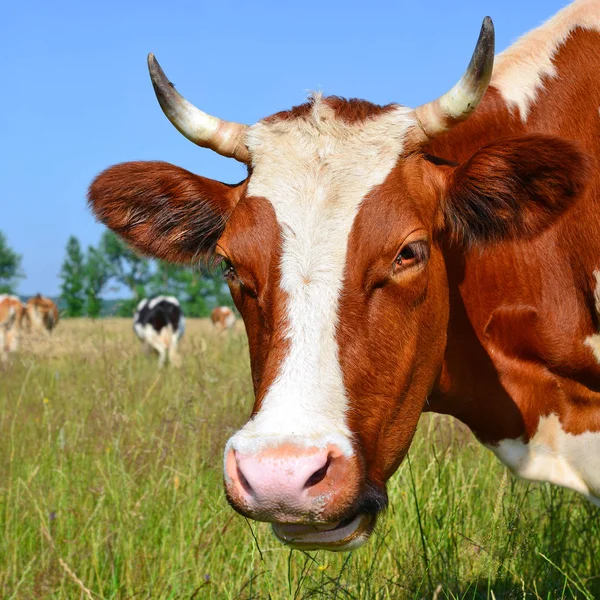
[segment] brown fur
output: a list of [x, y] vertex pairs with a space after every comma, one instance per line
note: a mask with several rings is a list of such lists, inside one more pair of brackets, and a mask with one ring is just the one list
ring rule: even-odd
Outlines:
[[59, 313], [58, 308], [54, 302], [50, 299], [37, 294], [35, 297], [29, 299], [26, 304], [23, 319], [23, 325], [25, 329], [34, 332], [46, 332], [50, 333], [55, 328], [59, 321]]
[[21, 334], [24, 311], [24, 307], [20, 300], [14, 296], [6, 295], [0, 295], [0, 361], [5, 361], [10, 353], [16, 351], [18, 348]]
[[556, 137], [535, 135], [495, 140], [477, 152], [467, 161], [453, 171], [447, 184], [445, 211], [448, 229], [462, 242], [472, 243], [512, 238], [520, 239], [534, 235], [545, 229], [571, 205], [574, 199], [583, 192], [590, 173], [587, 157], [574, 143]]
[[211, 321], [214, 327], [218, 329], [223, 330], [227, 328], [231, 328], [233, 325], [227, 325], [227, 319], [232, 315], [234, 319], [233, 323], [235, 323], [235, 316], [231, 308], [224, 306], [220, 306], [214, 308], [211, 312]]
[[113, 166], [96, 178], [89, 188], [88, 197], [90, 205], [99, 219], [139, 251], [173, 262], [190, 263], [206, 257], [212, 253], [218, 240], [222, 234], [228, 217], [235, 206], [242, 186], [231, 186], [195, 175], [185, 170], [163, 162], [133, 162]]
[[259, 410], [263, 398], [277, 374], [288, 347], [283, 330], [288, 319], [285, 313], [285, 298], [279, 286], [280, 277], [281, 243], [278, 224], [271, 204], [263, 198], [253, 197], [242, 199], [233, 213], [218, 244], [217, 252], [226, 257], [236, 266], [235, 276], [228, 281], [233, 300], [243, 318], [248, 337], [255, 397], [254, 413]]
[[[577, 29], [553, 58], [558, 76], [545, 82], [524, 122], [492, 86], [474, 115], [420, 152], [401, 157], [386, 181], [363, 200], [350, 235], [338, 327], [339, 356], [351, 407], [348, 420], [370, 481], [383, 485], [406, 454], [422, 409], [451, 414], [465, 422], [483, 442], [493, 443], [505, 438], [531, 438], [541, 416], [555, 412], [566, 432], [600, 431], [600, 365], [583, 340], [599, 331], [594, 301], [594, 270], [600, 268], [600, 170], [600, 128], [599, 33]], [[257, 410], [287, 351], [285, 297], [280, 287], [281, 234], [272, 208], [267, 199], [245, 196], [246, 183], [232, 188], [162, 163], [132, 163], [111, 168], [99, 176], [89, 190], [90, 205], [101, 220], [141, 251], [169, 260], [187, 261], [216, 252], [228, 258], [237, 270], [228, 283], [248, 332]], [[357, 123], [394, 109], [361, 101], [330, 98], [324, 100], [344, 123]], [[405, 242], [415, 237], [429, 246], [429, 260], [416, 268], [396, 270], [395, 259]], [[313, 106], [311, 102], [268, 118], [281, 121], [306, 118]]]
[[375, 104], [365, 100], [353, 98], [347, 99], [336, 96], [331, 96], [323, 98], [319, 95], [313, 94], [310, 98], [308, 102], [298, 105], [287, 111], [282, 111], [266, 118], [265, 122], [283, 121], [309, 118], [316, 102], [321, 102], [334, 111], [336, 118], [348, 124], [353, 124], [362, 122], [370, 118], [374, 118], [394, 109], [395, 104], [390, 104], [383, 106]]
[[[575, 152], [585, 151], [591, 169], [579, 170], [570, 151], [551, 162], [573, 173], [574, 190], [580, 189], [571, 199], [572, 207], [551, 226], [530, 239], [519, 238], [488, 246], [484, 252], [446, 250], [451, 312], [445, 358], [439, 383], [427, 408], [455, 415], [471, 427], [482, 440], [492, 443], [503, 438], [530, 437], [535, 432], [540, 415], [558, 414], [563, 428], [573, 434], [600, 429], [600, 366], [583, 341], [598, 331], [598, 321], [594, 307], [594, 270], [600, 267], [599, 178], [600, 134], [597, 115], [600, 104], [600, 83], [591, 77], [600, 60], [597, 50], [600, 34], [576, 29], [554, 58], [559, 77], [548, 80], [531, 107], [526, 126], [515, 115], [506, 119], [504, 136], [527, 131], [576, 141]], [[464, 160], [482, 139], [478, 134], [470, 138], [471, 131], [486, 132], [485, 124], [507, 116], [506, 109], [498, 109], [498, 95], [492, 88], [473, 117], [433, 144], [429, 150], [451, 160]], [[588, 174], [587, 191], [581, 190], [584, 180], [580, 173]], [[548, 150], [543, 143], [537, 150], [540, 157]]]

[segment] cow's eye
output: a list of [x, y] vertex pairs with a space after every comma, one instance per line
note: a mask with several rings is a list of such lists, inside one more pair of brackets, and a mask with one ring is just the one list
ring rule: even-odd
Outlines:
[[228, 281], [233, 280], [236, 276], [236, 272], [230, 260], [224, 257], [223, 257], [221, 261], [222, 273], [224, 279]]
[[426, 261], [429, 257], [429, 246], [427, 242], [423, 240], [420, 241], [410, 242], [403, 247], [396, 256], [394, 263], [394, 267], [396, 271], [420, 264]]

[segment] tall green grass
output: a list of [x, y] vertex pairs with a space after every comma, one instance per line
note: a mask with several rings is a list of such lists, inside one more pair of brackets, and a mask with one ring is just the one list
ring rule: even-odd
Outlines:
[[143, 355], [130, 330], [129, 321], [64, 321], [53, 339], [22, 352], [0, 376], [0, 597], [5, 598], [273, 598], [389, 599], [404, 598], [587, 598], [600, 598], [600, 511], [573, 493], [555, 487], [518, 482], [456, 422], [439, 416], [424, 416], [407, 459], [389, 485], [390, 505], [369, 545], [351, 554], [307, 553], [288, 550], [274, 539], [268, 525], [246, 521], [227, 505], [222, 490], [222, 452], [225, 440], [248, 416], [253, 401], [244, 334], [216, 335], [205, 323], [191, 322], [182, 348], [183, 368], [157, 373], [155, 361]]

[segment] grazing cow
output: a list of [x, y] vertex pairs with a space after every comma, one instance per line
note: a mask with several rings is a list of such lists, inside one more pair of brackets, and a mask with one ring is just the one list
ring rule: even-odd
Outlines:
[[185, 320], [178, 300], [171, 296], [156, 296], [156, 297], [144, 299], [139, 302], [134, 317], [134, 330], [138, 338], [143, 342], [145, 351], [157, 351], [159, 357], [159, 366], [163, 367], [167, 359], [175, 366], [179, 366], [178, 344], [185, 330]]
[[37, 294], [37, 295], [29, 299], [26, 304], [23, 322], [25, 328], [32, 332], [43, 333], [50, 333], [58, 323], [59, 319], [59, 313], [58, 308], [54, 302], [50, 299]]
[[218, 331], [222, 331], [226, 329], [232, 329], [235, 324], [236, 318], [231, 308], [224, 306], [216, 307], [212, 310], [211, 315], [211, 321], [213, 325]]
[[456, 416], [519, 477], [570, 487], [600, 505], [600, 70], [600, 1], [577, 0], [540, 28], [531, 32], [495, 59], [492, 20], [486, 18], [470, 64], [462, 79], [443, 96], [415, 109], [316, 95], [307, 103], [247, 127], [208, 116], [182, 98], [150, 55], [150, 73], [160, 105], [177, 129], [197, 144], [249, 164], [248, 177], [238, 185], [226, 185], [161, 162], [132, 162], [111, 167], [92, 183], [88, 198], [97, 217], [139, 250], [168, 261], [188, 263], [203, 255], [225, 261], [225, 276], [247, 329], [256, 401], [250, 421], [229, 439], [225, 451], [225, 488], [233, 508], [252, 518], [272, 522], [275, 536], [294, 547], [348, 550], [368, 539], [378, 514], [386, 505], [386, 483], [407, 454], [421, 412], [435, 411]]
[[18, 348], [24, 313], [24, 307], [19, 298], [13, 295], [1, 294], [0, 297], [0, 362], [5, 362], [11, 352], [15, 352]]

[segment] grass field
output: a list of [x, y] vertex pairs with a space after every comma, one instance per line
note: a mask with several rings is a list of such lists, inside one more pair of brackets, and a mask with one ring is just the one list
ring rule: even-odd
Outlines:
[[222, 450], [226, 439], [249, 415], [252, 399], [246, 343], [242, 329], [230, 335], [216, 335], [205, 321], [190, 321], [182, 346], [183, 368], [157, 373], [155, 361], [143, 355], [128, 320], [62, 321], [50, 344], [44, 341], [24, 349], [0, 375], [0, 598], [232, 598], [329, 598], [333, 599], [408, 598], [600, 598], [600, 511], [573, 493], [553, 487], [517, 481], [455, 421], [435, 416], [423, 417], [408, 458], [390, 483], [390, 506], [369, 545], [351, 554], [307, 553], [288, 550], [274, 539], [268, 525], [246, 521], [227, 505], [222, 489]]

